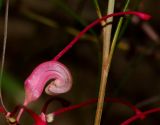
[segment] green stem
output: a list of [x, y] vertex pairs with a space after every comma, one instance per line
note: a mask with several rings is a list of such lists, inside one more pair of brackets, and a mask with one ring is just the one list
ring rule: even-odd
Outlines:
[[[112, 41], [111, 48], [109, 56], [109, 62], [108, 60], [109, 64], [110, 65], [113, 55], [116, 45], [120, 31], [120, 30], [122, 26], [123, 21], [123, 17], [121, 17], [118, 23], [117, 29], [116, 30]], [[125, 12], [126, 11], [128, 6], [130, 2], [130, 0], [127, 0], [125, 6], [123, 10]]]
[[[94, 125], [100, 125], [101, 119], [103, 108], [105, 95], [107, 80], [109, 70], [108, 63], [108, 58], [110, 46], [111, 33], [112, 29], [112, 25], [108, 25], [108, 26], [103, 28], [103, 48], [102, 63], [101, 80], [100, 85], [98, 99], [96, 114], [95, 119]], [[114, 10], [115, 0], [109, 0], [108, 7], [107, 15], [108, 15], [114, 12]], [[109, 23], [113, 21], [113, 17], [109, 19], [107, 19], [105, 23], [103, 22], [102, 21], [102, 25], [105, 24]], [[97, 1], [95, 2], [98, 8], [100, 7], [98, 7], [98, 3]], [[100, 8], [99, 11], [100, 13]]]
[[100, 19], [102, 16], [102, 14], [97, 0], [94, 0], [94, 2], [96, 9], [97, 14]]
[[[101, 119], [103, 108], [105, 95], [107, 82], [109, 71], [114, 50], [115, 50], [116, 42], [118, 38], [119, 33], [122, 25], [123, 19], [124, 18], [120, 18], [116, 31], [114, 35], [114, 37], [112, 43], [110, 53], [109, 51], [111, 35], [112, 25], [109, 26], [104, 28], [103, 31], [103, 50], [102, 67], [101, 80], [99, 92], [99, 96], [98, 101], [96, 114], [95, 121], [94, 125], [100, 125]], [[108, 4], [108, 12], [107, 14], [113, 13], [114, 9], [114, 1], [112, 0], [110, 0]], [[126, 11], [127, 8], [130, 1], [131, 0], [127, 0], [123, 11]], [[112, 17], [111, 19], [106, 21], [106, 23], [114, 21]], [[96, 4], [97, 6], [99, 5], [97, 4]]]

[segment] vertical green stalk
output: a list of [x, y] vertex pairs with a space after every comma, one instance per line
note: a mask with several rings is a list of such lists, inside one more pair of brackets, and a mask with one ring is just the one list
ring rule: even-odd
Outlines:
[[[110, 46], [110, 42], [111, 36], [112, 25], [108, 25], [108, 26], [103, 28], [103, 49], [102, 62], [102, 66], [101, 79], [99, 91], [97, 107], [95, 119], [94, 125], [100, 125], [101, 119], [103, 108], [105, 95], [107, 79], [108, 75], [108, 70], [109, 72], [108, 65], [108, 58]], [[115, 0], [109, 0], [108, 6], [107, 15], [113, 13], [114, 11]], [[102, 21], [102, 25], [105, 24], [109, 23], [113, 21], [113, 17], [108, 19], [107, 19], [105, 23], [103, 22]], [[98, 3], [96, 0], [96, 4], [98, 5]], [[101, 15], [99, 12], [99, 16], [101, 16]], [[99, 11], [100, 12], [100, 8]]]
[[[108, 58], [110, 47], [111, 38], [112, 24], [111, 25], [107, 25], [107, 26], [103, 28], [103, 60], [107, 58]], [[114, 10], [115, 0], [109, 0], [107, 12], [107, 15], [114, 13]], [[114, 22], [113, 21], [113, 17], [109, 18], [108, 18], [105, 23], [106, 24]]]
[[97, 0], [94, 0], [94, 2], [96, 9], [97, 14], [100, 19], [102, 16], [100, 8]]
[[[116, 48], [116, 44], [120, 34], [120, 30], [122, 26], [123, 21], [123, 17], [121, 17], [118, 23], [117, 28], [114, 35], [111, 46], [110, 53], [108, 59], [108, 71], [110, 68], [111, 62], [115, 48]], [[127, 9], [130, 2], [130, 0], [126, 0], [126, 3], [123, 10], [125, 12]], [[109, 71], [108, 72], [109, 74]]]
[[2, 106], [5, 110], [6, 112], [7, 110], [3, 102], [2, 93], [2, 83], [3, 73], [5, 60], [6, 50], [7, 37], [8, 23], [8, 18], [9, 4], [9, 0], [6, 0], [5, 15], [4, 30], [4, 34], [3, 45], [2, 60], [0, 74], [0, 102]]
[[[113, 55], [116, 45], [116, 41], [117, 42], [120, 31], [122, 25], [123, 19], [123, 17], [121, 17], [118, 23], [117, 28], [114, 35], [111, 46], [111, 48], [108, 61], [109, 64], [107, 65], [110, 65]], [[124, 8], [123, 11], [126, 11], [128, 6], [130, 2], [130, 0], [127, 0]]]

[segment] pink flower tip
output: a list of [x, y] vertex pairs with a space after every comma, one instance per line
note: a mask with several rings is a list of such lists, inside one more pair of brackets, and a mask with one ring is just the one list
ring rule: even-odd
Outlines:
[[146, 21], [150, 20], [151, 16], [151, 15], [144, 13], [142, 13], [138, 12], [137, 14], [141, 19]]

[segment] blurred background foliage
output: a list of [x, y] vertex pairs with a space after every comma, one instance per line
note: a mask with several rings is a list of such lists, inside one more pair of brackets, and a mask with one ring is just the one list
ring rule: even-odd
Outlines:
[[[88, 24], [98, 18], [95, 7], [94, 2], [90, 0], [14, 0], [10, 0], [8, 31], [8, 36], [6, 52], [5, 69], [2, 86], [4, 102], [8, 109], [12, 111], [15, 105], [23, 103], [24, 93], [23, 84], [25, 79], [38, 64], [51, 59], [60, 51]], [[160, 31], [160, 0], [131, 0], [131, 2], [128, 9], [146, 12], [152, 15], [152, 19], [149, 22], [145, 23], [135, 17], [131, 17], [126, 27], [119, 38], [117, 48], [114, 54], [109, 77], [106, 96], [127, 100], [134, 104], [149, 98], [153, 101], [147, 103], [147, 108], [154, 106], [154, 104], [160, 100], [160, 76], [160, 41], [159, 37]], [[102, 45], [101, 32], [102, 28], [99, 24], [91, 30], [66, 54], [58, 61], [63, 63], [70, 69], [74, 82], [72, 90], [66, 94], [59, 95], [74, 104], [93, 98], [97, 97], [98, 93], [101, 68], [101, 61]], [[60, 125], [86, 125], [93, 124], [96, 106], [97, 105], [83, 108], [66, 113], [56, 118], [53, 124]], [[132, 112], [127, 108], [119, 104], [110, 103], [105, 106], [105, 108], [102, 120], [102, 124], [118, 125], [127, 118], [132, 115]], [[4, 13], [5, 2], [1, 0], [0, 5], [0, 52], [2, 52], [3, 39]], [[136, 125], [156, 125], [160, 124], [159, 115], [158, 114], [143, 121], [136, 122]], [[37, 101], [29, 106], [38, 113], [39, 113], [41, 107], [49, 97], [44, 93], [42, 97]], [[125, 0], [116, 0], [115, 12], [121, 11], [125, 3]], [[98, 2], [103, 15], [105, 14], [108, 1], [106, 0], [102, 0]], [[31, 124], [30, 118], [25, 113], [22, 119], [22, 124], [26, 125]], [[59, 103], [54, 102], [49, 108], [49, 112], [54, 110], [56, 108], [60, 107]], [[119, 18], [115, 18], [113, 24], [113, 33], [114, 33]], [[5, 121], [1, 118], [1, 125]], [[125, 19], [124, 26], [127, 20]]]

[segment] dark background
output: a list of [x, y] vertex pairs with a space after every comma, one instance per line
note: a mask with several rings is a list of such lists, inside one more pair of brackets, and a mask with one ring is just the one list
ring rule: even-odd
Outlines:
[[[89, 0], [10, 0], [8, 30], [8, 36], [6, 52], [5, 67], [2, 87], [4, 102], [8, 110], [12, 111], [17, 104], [22, 104], [24, 97], [24, 90], [23, 85], [24, 81], [31, 72], [38, 64], [51, 59], [60, 51], [88, 24], [98, 18], [93, 1]], [[160, 41], [159, 37], [160, 31], [160, 7], [159, 9], [160, 3], [158, 0], [131, 0], [129, 7], [129, 9], [142, 11], [151, 14], [153, 19], [146, 23], [132, 17], [124, 32], [119, 39], [119, 43], [114, 54], [110, 71], [106, 95], [108, 97], [114, 97], [128, 101], [135, 104], [147, 99], [151, 99], [151, 102], [146, 101], [147, 104], [142, 104], [142, 109], [145, 110], [158, 106], [160, 91]], [[71, 104], [76, 104], [98, 96], [98, 92], [100, 80], [101, 66], [102, 44], [101, 33], [102, 27], [97, 25], [82, 38], [79, 42], [75, 44], [71, 50], [62, 57], [59, 61], [66, 65], [70, 70], [73, 77], [73, 87], [71, 91], [65, 94], [59, 96], [71, 102]], [[96, 107], [94, 103], [93, 105], [73, 111], [65, 113], [55, 119], [53, 124], [60, 125], [93, 125]], [[102, 124], [117, 125], [128, 118], [133, 115], [133, 112], [125, 106], [115, 103], [110, 103], [104, 106], [105, 108], [102, 119]], [[160, 124], [159, 113], [155, 113], [143, 121], [139, 121], [135, 122], [135, 125], [156, 125]], [[42, 97], [37, 101], [28, 106], [36, 112], [39, 113], [42, 106], [49, 97], [49, 96], [44, 93]], [[5, 5], [3, 1], [0, 13], [0, 51], [2, 54], [4, 15]], [[117, 12], [122, 10], [125, 2], [124, 0], [116, 0], [115, 11]], [[108, 0], [101, 0], [99, 4], [103, 15], [105, 14], [107, 7]], [[25, 125], [31, 124], [32, 121], [30, 117], [25, 113], [22, 118], [22, 124]], [[56, 102], [50, 105], [48, 112], [51, 112], [61, 106]], [[114, 19], [113, 26], [113, 35], [116, 28], [119, 17]], [[144, 25], [152, 28], [154, 35], [145, 29]], [[2, 122], [1, 125], [5, 121], [1, 118]]]

